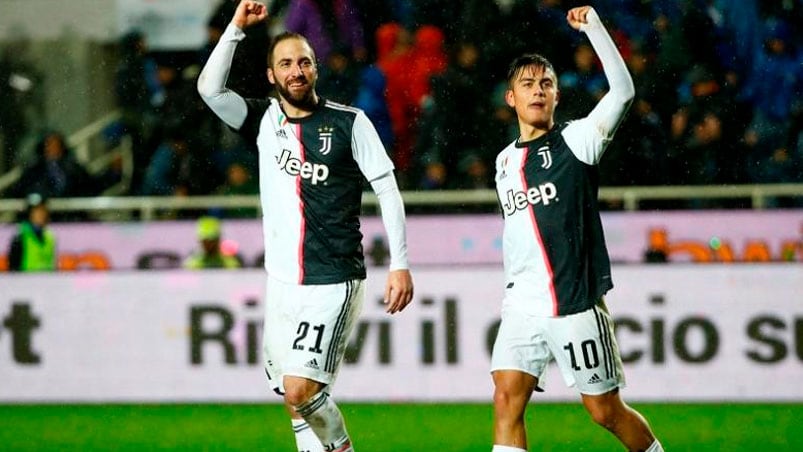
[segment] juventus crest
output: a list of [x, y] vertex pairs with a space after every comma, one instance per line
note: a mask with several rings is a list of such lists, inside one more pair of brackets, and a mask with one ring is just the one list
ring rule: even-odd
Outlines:
[[321, 147], [318, 152], [323, 155], [327, 155], [331, 151], [333, 131], [333, 128], [328, 126], [322, 126], [318, 128], [319, 135], [319, 139], [321, 142]]
[[550, 150], [548, 146], [543, 146], [537, 150], [537, 154], [542, 158], [541, 168], [548, 169], [552, 166], [552, 158]]

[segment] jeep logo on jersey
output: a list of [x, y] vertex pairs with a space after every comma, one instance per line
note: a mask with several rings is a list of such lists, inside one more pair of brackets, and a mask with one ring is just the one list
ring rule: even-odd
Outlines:
[[299, 176], [304, 179], [309, 179], [313, 185], [317, 185], [318, 183], [327, 179], [329, 174], [329, 170], [328, 165], [313, 163], [290, 157], [291, 153], [289, 150], [285, 149], [277, 159], [278, 166], [291, 176]]
[[545, 206], [549, 205], [551, 201], [557, 199], [557, 191], [555, 185], [550, 182], [535, 187], [531, 187], [524, 191], [515, 192], [512, 190], [507, 190], [506, 202], [502, 205], [505, 216], [509, 216], [519, 210], [524, 210], [530, 205], [536, 205], [541, 203]]
[[322, 143], [322, 145], [318, 152], [319, 152], [323, 155], [327, 155], [331, 151], [332, 137], [334, 129], [331, 127], [323, 126], [318, 129], [319, 135], [319, 139]]
[[537, 150], [537, 154], [543, 158], [542, 162], [541, 167], [545, 169], [549, 169], [552, 165], [552, 160], [551, 153], [548, 146], [543, 146]]

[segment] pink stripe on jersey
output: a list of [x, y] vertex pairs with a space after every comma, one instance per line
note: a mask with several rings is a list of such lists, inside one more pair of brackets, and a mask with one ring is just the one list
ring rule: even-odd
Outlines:
[[[530, 203], [528, 210], [537, 242], [549, 277], [549, 286], [552, 304], [552, 309], [554, 317], [558, 315], [558, 303], [554, 283], [554, 275], [550, 260], [546, 253], [546, 249], [543, 243], [535, 215], [534, 210], [534, 206]], [[529, 148], [525, 148], [520, 170], [520, 173], [523, 190], [526, 194], [528, 187], [525, 174], [525, 169]]]
[[[298, 283], [302, 285], [304, 277], [304, 252], [305, 230], [305, 213], [304, 204], [301, 192], [301, 183], [302, 179], [299, 173], [296, 177], [296, 191], [299, 201], [300, 225], [298, 249]], [[295, 130], [296, 135], [299, 139], [299, 146], [301, 160], [302, 164], [305, 160], [305, 150], [303, 142], [301, 139], [302, 135], [301, 124], [295, 124]]]

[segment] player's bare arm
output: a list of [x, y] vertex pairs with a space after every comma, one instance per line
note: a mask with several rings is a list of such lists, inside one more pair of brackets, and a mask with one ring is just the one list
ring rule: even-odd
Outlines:
[[243, 29], [259, 23], [265, 20], [268, 16], [268, 9], [264, 3], [248, 0], [242, 0], [239, 4], [232, 19], [232, 23], [239, 28]]
[[387, 305], [386, 312], [393, 314], [400, 312], [404, 309], [411, 303], [413, 296], [413, 281], [410, 271], [406, 269], [389, 271], [384, 297], [385, 303]]

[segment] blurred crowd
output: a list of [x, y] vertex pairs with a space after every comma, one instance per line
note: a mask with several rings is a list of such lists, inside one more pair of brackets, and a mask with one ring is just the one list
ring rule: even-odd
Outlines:
[[[513, 112], [504, 102], [506, 65], [520, 53], [536, 51], [550, 59], [558, 72], [561, 95], [556, 117], [559, 121], [586, 115], [608, 88], [602, 69], [586, 38], [566, 25], [565, 11], [588, 1], [554, 0], [279, 0], [270, 3], [272, 22], [247, 29], [248, 38], [238, 47], [228, 85], [245, 97], [262, 97], [271, 94], [265, 73], [269, 36], [286, 29], [307, 36], [319, 60], [319, 92], [323, 97], [362, 108], [372, 120], [396, 166], [401, 187], [408, 190], [491, 188], [494, 156], [519, 133]], [[803, 0], [597, 0], [590, 3], [599, 11], [623, 54], [636, 86], [636, 99], [601, 164], [600, 175], [602, 186], [770, 183], [803, 182]], [[111, 143], [130, 136], [134, 150], [134, 173], [129, 195], [257, 194], [257, 155], [207, 109], [194, 90], [197, 74], [232, 16], [238, 0], [222, 0], [207, 22], [208, 43], [198, 50], [189, 64], [178, 64], [149, 52], [146, 37], [134, 30], [121, 39], [114, 94], [123, 118], [104, 133]], [[21, 197], [34, 191], [49, 197], [95, 195], [116, 180], [114, 170], [90, 176], [71, 155], [60, 132], [48, 131], [37, 148], [36, 157], [7, 195]], [[15, 100], [1, 98], [0, 133], [9, 147], [19, 129], [9, 107]], [[0, 80], [8, 77], [6, 65], [0, 63]], [[14, 91], [0, 89], [1, 97]]]

